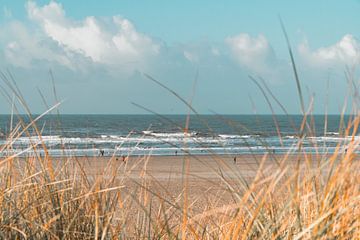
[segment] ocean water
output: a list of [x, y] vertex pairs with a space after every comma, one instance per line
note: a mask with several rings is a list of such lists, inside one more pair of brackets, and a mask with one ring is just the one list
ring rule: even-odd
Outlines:
[[[296, 152], [302, 116], [298, 115], [285, 116], [281, 115], [275, 116], [281, 132], [281, 139], [278, 135], [274, 121], [274, 117], [270, 115], [230, 115], [218, 116], [212, 115], [190, 116], [189, 127], [187, 133], [183, 133], [186, 123], [186, 115], [165, 115], [161, 116], [147, 115], [48, 115], [40, 119], [37, 123], [38, 128], [41, 133], [41, 140], [35, 133], [34, 128], [29, 128], [29, 134], [23, 134], [15, 139], [9, 137], [11, 121], [10, 115], [0, 115], [0, 146], [11, 143], [12, 148], [0, 151], [2, 156], [16, 153], [22, 155], [29, 155], [34, 154], [31, 146], [36, 145], [39, 152], [43, 151], [40, 142], [44, 142], [51, 155], [94, 156], [99, 155], [102, 149], [105, 155], [157, 155], [210, 154], [230, 154], [235, 155], [242, 154], [271, 152], [277, 154], [288, 152]], [[308, 152], [333, 152], [336, 146], [348, 142], [350, 138], [339, 135], [340, 115], [327, 115], [327, 122], [325, 131], [325, 115], [315, 115], [311, 126], [314, 134], [306, 136], [303, 141], [303, 149]], [[19, 118], [14, 116], [12, 129], [16, 128]], [[28, 123], [30, 118], [22, 116], [24, 122]], [[345, 116], [346, 123], [350, 116]], [[24, 128], [20, 124], [19, 131]]]

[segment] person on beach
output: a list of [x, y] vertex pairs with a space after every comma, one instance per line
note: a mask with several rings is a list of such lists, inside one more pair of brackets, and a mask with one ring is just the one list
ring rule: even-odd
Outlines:
[[235, 156], [233, 160], [234, 162], [235, 165], [237, 161], [236, 156]]
[[175, 156], [177, 156], [177, 150], [175, 150]]
[[100, 150], [100, 155], [103, 156], [104, 156], [104, 150]]

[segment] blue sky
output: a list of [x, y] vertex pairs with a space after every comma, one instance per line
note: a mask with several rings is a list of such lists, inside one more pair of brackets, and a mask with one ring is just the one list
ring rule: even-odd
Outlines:
[[[86, 0], [72, 1], [19, 1], [1, 0], [0, 19], [0, 69], [8, 69], [13, 73], [27, 100], [34, 112], [42, 112], [45, 108], [37, 89], [44, 93], [50, 105], [53, 101], [49, 73], [49, 68], [54, 72], [58, 92], [61, 99], [65, 100], [59, 110], [64, 113], [145, 113], [130, 103], [135, 102], [161, 113], [183, 113], [188, 111], [176, 98], [146, 79], [142, 73], [147, 73], [169, 86], [187, 99], [191, 98], [194, 79], [198, 72], [193, 104], [202, 113], [216, 112], [223, 113], [269, 113], [269, 109], [262, 95], [247, 75], [262, 77], [291, 113], [299, 113], [299, 105], [283, 34], [279, 25], [278, 14], [284, 20], [294, 51], [307, 101], [314, 94], [314, 111], [321, 114], [327, 105], [330, 113], [339, 113], [347, 91], [346, 80], [343, 73], [346, 66], [353, 67], [359, 64], [359, 51], [360, 1], [225, 1], [104, 1]], [[4, 100], [0, 105], [3, 113], [7, 113], [9, 108]], [[329, 92], [330, 100], [326, 100], [326, 83], [329, 81]], [[274, 108], [280, 113], [280, 108]]]

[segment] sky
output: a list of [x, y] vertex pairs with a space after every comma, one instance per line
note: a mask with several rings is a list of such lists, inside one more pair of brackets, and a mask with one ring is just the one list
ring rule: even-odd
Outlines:
[[[0, 71], [6, 75], [12, 75], [32, 112], [40, 113], [61, 100], [60, 113], [127, 114], [148, 113], [144, 109], [137, 107], [134, 103], [161, 114], [176, 114], [189, 112], [187, 106], [175, 96], [148, 78], [150, 76], [173, 90], [185, 100], [191, 103], [199, 113], [242, 114], [269, 114], [271, 110], [263, 94], [251, 78], [265, 84], [290, 113], [300, 113], [300, 105], [285, 38], [279, 20], [279, 15], [284, 22], [294, 55], [307, 108], [311, 106], [315, 113], [339, 113], [349, 93], [345, 70], [350, 69], [354, 79], [358, 79], [359, 52], [360, 0], [335, 1], [331, 0], [295, 1], [259, 1], [213, 1], [117, 0], [97, 1], [93, 0], [33, 1], [0, 0]], [[0, 98], [0, 113], [9, 113], [12, 105], [5, 93]], [[267, 91], [275, 113], [283, 113], [281, 109]], [[0, 80], [1, 91], [12, 94], [4, 82]], [[51, 72], [53, 76], [56, 94], [53, 90]]]

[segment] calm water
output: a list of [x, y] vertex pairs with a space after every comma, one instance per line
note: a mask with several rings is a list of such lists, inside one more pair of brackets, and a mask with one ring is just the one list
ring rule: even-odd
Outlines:
[[[104, 150], [106, 155], [123, 155], [127, 154], [140, 155], [152, 154], [157, 155], [169, 155], [190, 153], [195, 154], [207, 154], [211, 153], [226, 154], [240, 154], [272, 152], [281, 153], [289, 151], [296, 151], [296, 144], [298, 140], [298, 129], [301, 124], [302, 117], [294, 115], [290, 116], [276, 116], [282, 136], [282, 142], [278, 136], [272, 115], [233, 115], [217, 116], [203, 115], [199, 117], [191, 115], [188, 134], [184, 134], [186, 115], [165, 115], [160, 117], [151, 115], [49, 115], [38, 121], [37, 125], [42, 132], [42, 138], [52, 155], [67, 154], [65, 155], [88, 156], [99, 155], [100, 150]], [[314, 118], [315, 135], [307, 136], [304, 141], [304, 147], [308, 152], [321, 151], [333, 151], [337, 144], [348, 141], [348, 138], [342, 138], [339, 133], [340, 116], [334, 115], [328, 116], [327, 131], [324, 135], [324, 116], [318, 115]], [[32, 154], [31, 150], [26, 151], [29, 146], [40, 142], [34, 131], [30, 129], [31, 137], [24, 135], [13, 141], [13, 152], [25, 151], [21, 154]], [[0, 129], [1, 133], [0, 144], [2, 145], [9, 141], [7, 137], [10, 127], [10, 115], [0, 115]], [[13, 128], [18, 121], [15, 116]], [[3, 150], [2, 155], [10, 154]], [[25, 117], [25, 122], [30, 121]]]

